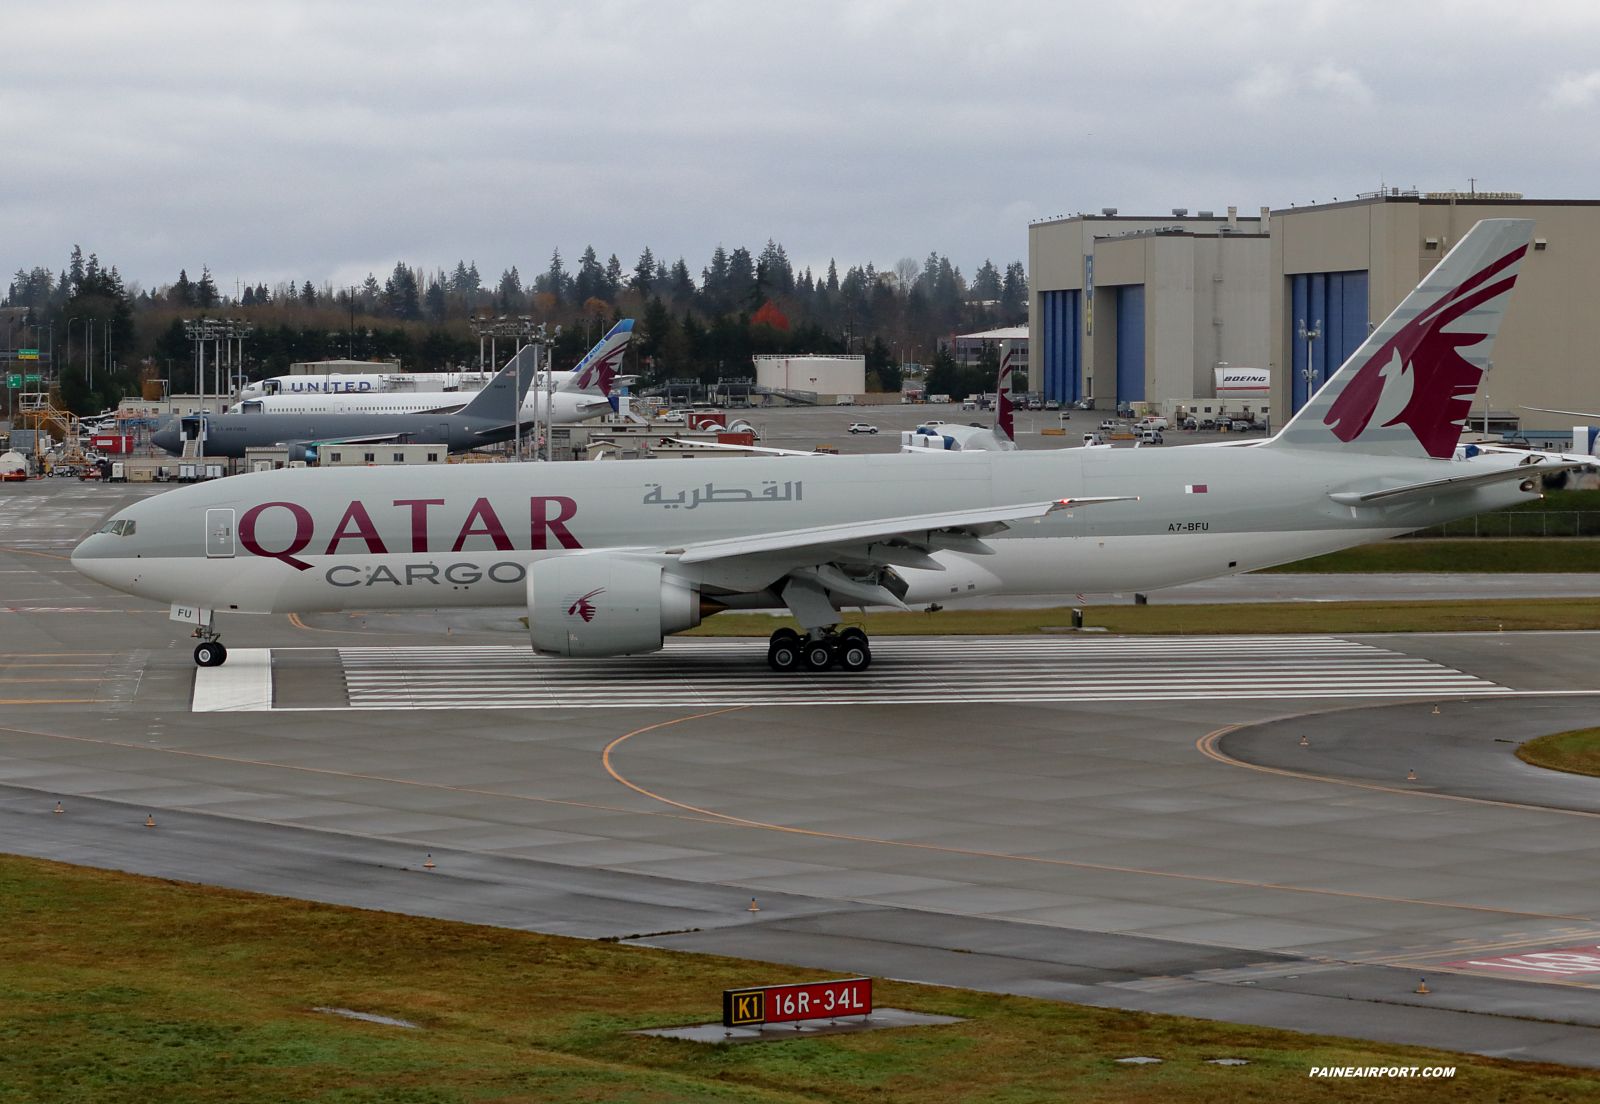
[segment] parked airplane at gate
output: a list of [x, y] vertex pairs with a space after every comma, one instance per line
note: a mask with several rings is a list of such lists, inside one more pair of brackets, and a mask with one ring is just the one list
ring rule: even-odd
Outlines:
[[516, 413], [534, 374], [526, 368], [519, 385], [515, 363], [502, 371], [457, 412], [381, 413], [322, 412], [287, 414], [266, 413], [199, 415], [176, 418], [151, 436], [152, 443], [172, 454], [182, 454], [185, 441], [204, 433], [203, 452], [206, 457], [243, 458], [248, 448], [288, 446], [291, 460], [314, 459], [317, 444], [394, 442], [403, 439], [422, 444], [438, 443], [451, 454], [510, 439], [516, 434]]
[[958, 596], [1151, 590], [1291, 561], [1538, 498], [1541, 475], [1591, 459], [1491, 449], [1455, 460], [1458, 440], [1533, 231], [1530, 219], [1480, 221], [1273, 439], [1230, 447], [950, 452], [937, 460], [911, 454], [515, 465], [430, 469], [280, 470], [215, 481], [138, 501], [77, 547], [72, 561], [85, 575], [124, 592], [173, 604], [175, 618], [197, 623], [197, 663], [225, 661], [214, 614], [526, 604], [533, 648], [546, 655], [601, 656], [648, 652], [717, 609], [789, 608], [805, 633], [775, 632], [767, 657], [774, 669], [864, 669], [871, 661], [869, 641], [857, 628], [838, 631], [842, 606], [874, 605], [904, 608]]
[[[523, 403], [522, 417], [525, 422], [546, 418], [546, 406], [553, 407], [555, 422], [575, 422], [612, 412], [609, 393], [631, 336], [634, 320], [624, 319], [610, 330], [571, 372], [537, 373]], [[317, 381], [319, 390], [252, 394], [248, 387], [240, 401], [229, 408], [229, 413], [310, 414], [451, 412], [460, 409], [472, 399], [474, 392], [442, 391], [435, 382], [426, 391], [341, 389], [326, 391], [320, 389], [326, 382], [323, 377], [278, 377], [282, 379]], [[525, 349], [512, 363], [520, 359], [524, 376], [533, 371], [532, 353]], [[418, 380], [443, 379], [458, 373], [418, 374]], [[553, 390], [547, 401], [543, 388], [548, 375]], [[371, 377], [347, 377], [352, 380], [371, 381]]]

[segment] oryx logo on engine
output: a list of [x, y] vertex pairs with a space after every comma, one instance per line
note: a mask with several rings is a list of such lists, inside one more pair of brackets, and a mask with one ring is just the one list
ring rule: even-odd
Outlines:
[[591, 591], [579, 597], [571, 603], [566, 612], [568, 616], [580, 616], [585, 623], [591, 622], [597, 611], [595, 606], [589, 600], [605, 592], [606, 588], [602, 587]]

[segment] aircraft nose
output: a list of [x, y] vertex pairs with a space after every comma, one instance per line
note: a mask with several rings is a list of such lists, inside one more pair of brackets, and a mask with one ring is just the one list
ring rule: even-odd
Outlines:
[[152, 435], [151, 442], [157, 447], [162, 449], [170, 454], [176, 455], [180, 450], [178, 430], [175, 425], [169, 424], [168, 426], [159, 430]]

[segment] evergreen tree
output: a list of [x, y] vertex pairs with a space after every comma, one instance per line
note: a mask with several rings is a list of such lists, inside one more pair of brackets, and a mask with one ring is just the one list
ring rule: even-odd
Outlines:
[[629, 284], [630, 288], [643, 296], [650, 295], [656, 275], [657, 263], [648, 245], [641, 254], [633, 270], [633, 277]]
[[603, 298], [605, 273], [599, 262], [594, 246], [588, 245], [581, 255], [574, 281], [574, 298], [581, 303], [585, 303], [592, 298]]
[[456, 268], [450, 279], [450, 291], [469, 300], [476, 296], [481, 287], [482, 282], [475, 261], [469, 266], [463, 261], [458, 261]]
[[443, 276], [441, 269], [441, 274], [438, 278], [430, 279], [424, 299], [426, 312], [429, 317], [437, 321], [443, 319], [447, 310], [447, 303], [445, 286], [447, 278]]
[[18, 270], [11, 283], [5, 302], [6, 306], [43, 307], [47, 305], [56, 289], [55, 277], [49, 269], [37, 266], [30, 271]]
[[193, 307], [196, 303], [196, 298], [194, 285], [187, 276], [186, 269], [180, 269], [180, 276], [171, 288], [170, 297], [179, 305]]
[[730, 254], [728, 260], [728, 272], [726, 293], [728, 305], [726, 309], [739, 309], [751, 304], [757, 292], [756, 285], [756, 271], [754, 261], [748, 248], [738, 247]]
[[309, 279], [304, 282], [300, 290], [300, 301], [308, 306], [314, 306], [316, 302], [317, 296], [316, 290]]
[[546, 273], [535, 279], [535, 291], [553, 295], [558, 303], [567, 298], [570, 292], [571, 278], [565, 270], [558, 247], [553, 252], [550, 264]]
[[729, 292], [729, 258], [724, 248], [719, 244], [713, 252], [710, 266], [702, 270], [701, 294], [706, 304], [706, 309], [713, 314], [725, 310]]
[[203, 309], [208, 309], [217, 305], [220, 299], [217, 287], [209, 271], [209, 267], [204, 265], [201, 280], [195, 285], [194, 296], [196, 305]]
[[661, 360], [665, 354], [674, 328], [674, 318], [659, 296], [652, 296], [646, 307], [641, 332], [637, 335], [638, 353], [641, 360]]
[[1002, 310], [1010, 317], [1014, 317], [1026, 309], [1029, 296], [1025, 266], [1020, 260], [1007, 265], [1000, 298]]
[[976, 274], [972, 286], [973, 298], [980, 302], [988, 302], [1000, 300], [1002, 295], [1002, 282], [1000, 272], [987, 258]]
[[240, 305], [246, 307], [255, 305], [255, 291], [253, 286], [245, 286]]
[[517, 313], [526, 307], [526, 296], [520, 281], [520, 276], [514, 264], [511, 269], [503, 271], [499, 284], [497, 293], [499, 309], [503, 313]]
[[679, 303], [686, 304], [692, 299], [696, 291], [695, 285], [685, 262], [684, 258], [680, 257], [671, 270], [669, 283], [671, 296]]
[[359, 308], [364, 312], [370, 314], [376, 309], [382, 291], [373, 274], [369, 272], [362, 284], [358, 294], [359, 302]]
[[422, 313], [419, 289], [415, 273], [402, 262], [397, 262], [394, 271], [384, 284], [384, 302], [389, 312], [398, 318], [409, 320], [419, 319]]
[[792, 267], [783, 247], [770, 238], [758, 259], [758, 267], [764, 266], [769, 285], [781, 294], [792, 294], [795, 287], [795, 279]]
[[900, 367], [895, 362], [890, 348], [879, 335], [875, 335], [864, 345], [865, 363], [866, 371], [869, 377], [876, 377], [880, 390], [886, 392], [896, 392], [900, 390], [902, 381]]
[[67, 277], [63, 282], [67, 287], [69, 295], [75, 293], [77, 288], [81, 283], [85, 274], [85, 268], [80, 246], [75, 245], [72, 250]]
[[830, 258], [827, 277], [827, 290], [830, 292], [838, 292], [840, 285], [834, 260]]
[[614, 302], [623, 289], [624, 274], [618, 257], [613, 253], [609, 258], [604, 272], [605, 290], [606, 294], [602, 297], [609, 302]]

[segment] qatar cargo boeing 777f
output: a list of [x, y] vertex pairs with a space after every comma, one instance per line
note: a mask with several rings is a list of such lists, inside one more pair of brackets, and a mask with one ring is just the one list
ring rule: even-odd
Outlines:
[[865, 668], [872, 655], [859, 629], [838, 630], [842, 606], [910, 606], [957, 596], [1150, 590], [1299, 559], [1537, 498], [1542, 474], [1584, 461], [1545, 453], [1457, 450], [1459, 438], [1531, 237], [1532, 221], [1505, 219], [1479, 222], [1273, 439], [1248, 444], [1157, 449], [963, 450], [934, 455], [790, 456], [639, 462], [476, 465], [461, 467], [279, 470], [200, 484], [131, 504], [76, 548], [72, 561], [86, 576], [128, 593], [173, 604], [175, 616], [197, 621], [197, 663], [223, 663], [217, 614], [526, 605], [533, 648], [554, 656], [602, 656], [649, 652], [711, 610], [788, 607], [805, 633], [775, 633], [767, 657], [776, 669]]

